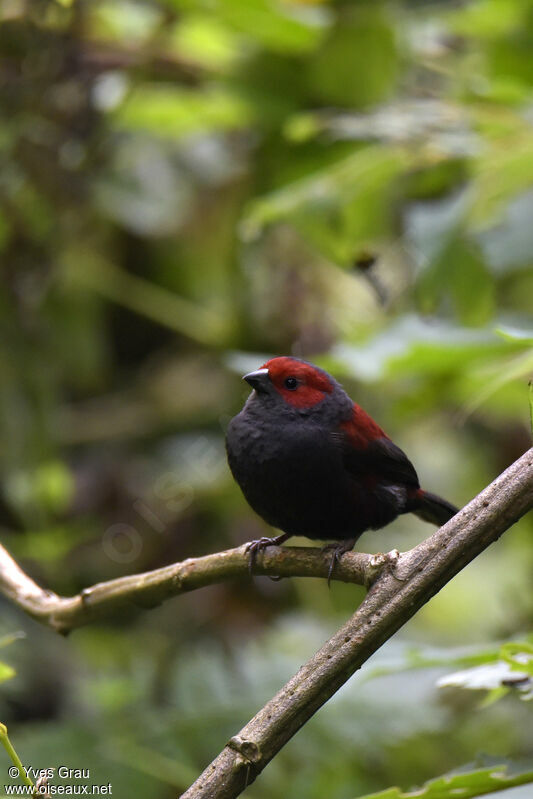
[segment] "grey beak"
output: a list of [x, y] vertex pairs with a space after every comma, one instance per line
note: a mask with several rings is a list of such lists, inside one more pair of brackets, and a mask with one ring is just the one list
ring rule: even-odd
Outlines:
[[255, 371], [253, 371], [243, 376], [243, 380], [249, 383], [249, 385], [260, 393], [268, 391], [270, 383], [269, 372], [267, 368], [262, 368]]

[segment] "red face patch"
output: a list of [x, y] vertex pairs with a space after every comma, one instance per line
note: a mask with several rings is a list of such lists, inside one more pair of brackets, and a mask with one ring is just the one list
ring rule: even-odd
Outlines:
[[261, 368], [268, 368], [270, 380], [278, 392], [288, 404], [296, 408], [303, 409], [313, 407], [323, 400], [325, 396], [333, 391], [333, 385], [325, 373], [318, 370], [309, 364], [303, 363], [289, 357], [280, 357], [269, 360]]

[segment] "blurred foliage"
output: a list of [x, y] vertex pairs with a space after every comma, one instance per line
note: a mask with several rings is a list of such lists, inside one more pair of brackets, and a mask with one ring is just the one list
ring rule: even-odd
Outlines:
[[496, 701], [505, 695], [514, 688], [522, 693], [521, 698], [525, 700], [533, 699], [532, 685], [533, 669], [533, 647], [526, 643], [508, 643], [500, 647], [497, 654], [482, 661], [482, 665], [460, 672], [448, 675], [440, 680], [438, 684], [442, 686], [457, 686], [475, 690], [486, 690], [490, 692], [484, 703]]
[[[0, 520], [6, 545], [36, 579], [65, 595], [95, 582], [239, 544], [266, 532], [228, 476], [223, 447], [223, 428], [247, 396], [238, 376], [272, 354], [293, 353], [328, 367], [410, 455], [427, 487], [464, 504], [531, 444], [529, 379], [533, 370], [533, 0], [475, 0], [456, 2], [336, 0], [4, 0], [0, 6], [0, 439]], [[0, 634], [26, 633], [6, 650], [0, 710], [24, 763], [41, 769], [59, 764], [91, 770], [91, 783], [112, 783], [114, 795], [174, 797], [357, 605], [363, 592], [352, 586], [260, 579], [198, 591], [152, 611], [137, 609], [61, 640], [4, 603]], [[416, 786], [468, 764], [472, 787], [490, 783], [494, 766], [511, 763], [507, 776], [532, 772], [532, 709], [511, 686], [484, 687], [497, 702], [479, 702], [466, 677], [444, 690], [436, 684], [451, 667], [488, 667], [514, 656], [504, 642], [523, 640], [532, 628], [533, 519], [526, 518], [447, 587], [372, 661], [366, 681], [358, 674], [304, 729], [245, 793], [251, 798], [347, 799], [392, 785]], [[430, 532], [421, 522], [404, 517], [384, 531], [363, 536], [361, 550], [409, 549]], [[447, 797], [458, 778], [431, 781], [418, 795]], [[454, 648], [467, 643], [487, 660], [459, 664]], [[521, 799], [531, 787], [502, 790], [497, 795]], [[419, 652], [416, 671], [407, 653]]]
[[444, 675], [436, 683], [438, 687], [460, 687], [471, 690], [490, 691], [483, 701], [483, 707], [502, 698], [514, 690], [524, 700], [532, 699], [533, 656], [532, 635], [526, 641], [507, 642], [498, 646], [478, 648], [457, 654], [449, 651], [437, 654], [415, 649], [406, 652], [404, 662], [399, 662], [393, 667], [373, 668], [371, 676], [389, 675], [403, 670], [457, 666], [467, 667], [462, 671]]

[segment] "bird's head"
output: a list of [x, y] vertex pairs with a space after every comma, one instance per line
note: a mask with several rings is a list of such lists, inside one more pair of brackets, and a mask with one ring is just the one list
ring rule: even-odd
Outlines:
[[327, 373], [310, 363], [291, 357], [277, 357], [268, 361], [259, 369], [244, 375], [243, 379], [247, 381], [255, 390], [259, 400], [283, 402], [290, 407], [300, 410], [309, 409], [319, 405], [333, 395], [341, 387]]

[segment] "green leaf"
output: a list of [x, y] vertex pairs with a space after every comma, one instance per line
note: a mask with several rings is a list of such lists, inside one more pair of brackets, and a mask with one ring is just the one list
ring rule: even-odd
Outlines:
[[451, 371], [462, 370], [477, 362], [484, 363], [486, 359], [508, 352], [508, 344], [498, 339], [491, 331], [464, 327], [434, 318], [428, 320], [414, 315], [404, 315], [371, 339], [363, 346], [340, 344], [333, 348], [332, 355], [352, 375], [361, 379], [372, 380], [379, 379], [386, 375], [405, 376], [406, 374], [417, 375], [444, 375]]
[[502, 336], [504, 339], [515, 342], [515, 341], [533, 344], [533, 329], [530, 327], [525, 328], [516, 326], [506, 325], [500, 325], [495, 329], [495, 333]]
[[322, 37], [325, 19], [316, 16], [311, 19], [295, 13], [296, 9], [288, 4], [271, 0], [248, 0], [244, 3], [239, 0], [216, 0], [212, 6], [215, 13], [227, 24], [236, 30], [247, 34], [259, 42], [266, 48], [276, 52], [287, 53], [304, 53], [314, 48]]
[[241, 234], [245, 240], [252, 240], [258, 237], [266, 227], [276, 222], [291, 222], [314, 242], [316, 246], [337, 262], [345, 264], [352, 261], [355, 248], [377, 232], [376, 219], [383, 220], [382, 210], [393, 180], [408, 162], [408, 156], [400, 149], [386, 149], [377, 145], [363, 148], [304, 178], [291, 183], [254, 201], [248, 208], [241, 225]]
[[499, 646], [477, 652], [462, 653], [458, 656], [451, 657], [446, 655], [440, 656], [412, 650], [407, 652], [405, 660], [393, 668], [382, 667], [374, 670], [368, 675], [368, 679], [410, 670], [434, 668], [446, 666], [461, 666], [461, 670], [449, 673], [439, 678], [436, 683], [439, 688], [453, 687], [476, 691], [484, 691], [488, 692], [481, 705], [485, 707], [492, 704], [515, 688], [520, 692], [520, 699], [533, 699], [531, 681], [533, 674], [533, 646], [528, 639], [524, 641], [509, 642]]
[[523, 642], [510, 642], [502, 646], [500, 650], [500, 655], [505, 662], [514, 670], [528, 675], [533, 677], [533, 645]]
[[[456, 684], [463, 683], [469, 687], [483, 687], [492, 688], [497, 682], [495, 672], [486, 671], [486, 681], [481, 670], [487, 666], [491, 667], [497, 665], [500, 669], [502, 662], [516, 670], [531, 673], [533, 661], [533, 639], [530, 635], [524, 640], [509, 642], [499, 645], [495, 645], [478, 650], [472, 650], [455, 655], [445, 654], [426, 654], [425, 650], [411, 649], [406, 651], [404, 660], [398, 665], [392, 668], [384, 667], [372, 670], [367, 677], [371, 678], [392, 674], [400, 671], [447, 666], [458, 666], [465, 667], [463, 673], [465, 677], [463, 682], [458, 676]], [[441, 680], [448, 681], [448, 675]]]
[[4, 662], [0, 661], [0, 683], [12, 678], [16, 675], [16, 671], [9, 665]]
[[473, 377], [479, 376], [484, 378], [484, 385], [475, 394], [465, 407], [465, 411], [467, 415], [474, 411], [495, 393], [507, 384], [513, 381], [526, 378], [533, 370], [533, 353], [529, 347], [526, 351], [512, 357], [507, 356], [505, 360], [499, 359], [487, 366], [486, 365], [473, 372]]
[[127, 0], [112, 0], [112, 2], [100, 2], [94, 5], [92, 20], [93, 26], [99, 34], [107, 39], [117, 40], [127, 42], [130, 47], [134, 44], [139, 45], [153, 35], [156, 28], [161, 21], [161, 10], [157, 8], [155, 4], [138, 3]]
[[33, 477], [35, 497], [38, 502], [53, 513], [62, 513], [67, 509], [73, 497], [75, 487], [72, 473], [65, 463], [59, 460], [51, 460], [39, 465], [36, 469]]
[[398, 69], [398, 56], [391, 18], [377, 5], [361, 4], [356, 9], [350, 9], [351, 13], [342, 15], [310, 65], [310, 85], [322, 102], [349, 107], [362, 107], [382, 101], [390, 94], [396, 81]]
[[518, 774], [508, 775], [506, 765], [478, 769], [459, 774], [441, 776], [426, 783], [419, 789], [412, 791], [404, 792], [396, 787], [380, 792], [358, 797], [357, 799], [468, 799], [479, 796], [526, 784], [533, 783], [533, 771], [528, 771]]
[[456, 9], [446, 16], [446, 20], [452, 31], [463, 36], [471, 36], [477, 38], [488, 38], [505, 36], [509, 34], [521, 24], [524, 12], [524, 3], [512, 0], [477, 0], [477, 2], [471, 2]]
[[214, 21], [221, 22], [230, 29], [243, 34], [253, 43], [257, 43], [267, 50], [278, 53], [296, 54], [305, 53], [315, 48], [328, 24], [328, 17], [324, 14], [306, 14], [295, 4], [273, 0], [248, 0], [245, 4], [238, 0], [213, 0], [209, 3], [197, 3], [192, 0], [164, 0], [165, 4], [178, 10], [184, 19], [187, 20], [187, 11], [192, 13], [208, 9]]
[[431, 266], [423, 271], [418, 287], [422, 308], [426, 313], [437, 310], [446, 294], [451, 297], [459, 319], [467, 325], [480, 325], [487, 321], [492, 315], [494, 308], [494, 282], [492, 276], [486, 266], [479, 247], [472, 241], [458, 234], [449, 242]]
[[116, 123], [121, 127], [147, 131], [158, 136], [179, 136], [199, 131], [225, 130], [248, 126], [252, 118], [252, 108], [245, 99], [231, 90], [221, 87], [216, 87], [200, 90], [194, 90], [156, 85], [145, 84], [135, 89], [115, 114]]
[[472, 183], [473, 200], [470, 211], [469, 220], [472, 227], [482, 228], [500, 217], [506, 206], [507, 202], [533, 185], [533, 142], [529, 127], [514, 134], [496, 138], [493, 145], [487, 147], [482, 156], [473, 162], [474, 173]]
[[471, 690], [482, 690], [491, 691], [499, 689], [506, 686], [506, 683], [514, 679], [527, 678], [527, 674], [525, 670], [521, 671], [519, 675], [513, 673], [516, 663], [511, 664], [503, 660], [499, 660], [493, 663], [481, 665], [448, 674], [439, 679], [437, 683], [438, 687], [456, 687]]
[[183, 18], [177, 27], [173, 40], [177, 54], [183, 58], [187, 58], [209, 69], [215, 69], [220, 72], [229, 69], [242, 55], [240, 37], [217, 19], [206, 14], [192, 14]]

